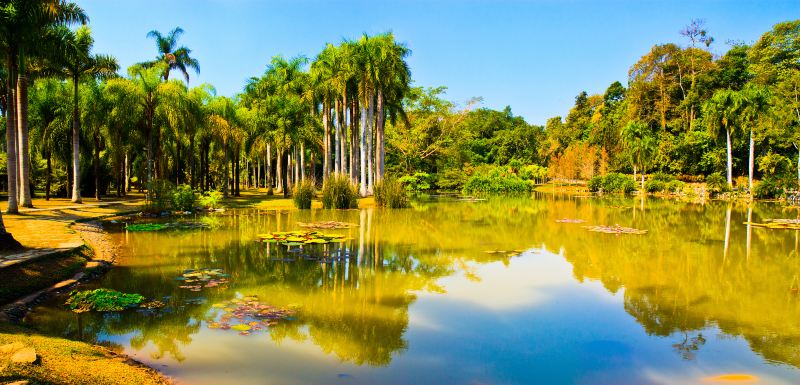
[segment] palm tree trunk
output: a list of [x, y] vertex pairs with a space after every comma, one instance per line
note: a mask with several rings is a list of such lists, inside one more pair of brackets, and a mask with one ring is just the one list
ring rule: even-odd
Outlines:
[[342, 96], [341, 110], [342, 114], [342, 126], [340, 131], [341, 137], [340, 141], [341, 145], [341, 156], [342, 172], [348, 174], [352, 172], [349, 166], [349, 161], [347, 147], [348, 145], [347, 140], [348, 120], [347, 122], [348, 104], [346, 89]]
[[323, 127], [324, 131], [323, 146], [323, 179], [327, 179], [330, 174], [331, 151], [330, 140], [330, 107], [327, 96], [323, 102]]
[[7, 49], [7, 50], [7, 69], [8, 71], [6, 125], [6, 134], [8, 194], [8, 213], [18, 213], [18, 186], [17, 175], [18, 171], [17, 158], [17, 154], [16, 105], [14, 96], [16, 92], [16, 87], [14, 74], [15, 62], [12, 48]]
[[99, 184], [100, 180], [99, 173], [99, 156], [100, 148], [99, 150], [100, 143], [99, 132], [99, 128], [96, 128], [93, 134], [94, 149], [93, 166], [94, 175], [95, 183], [95, 197], [97, 201], [101, 200], [100, 188]]
[[356, 184], [358, 175], [357, 167], [358, 157], [358, 145], [357, 112], [357, 107], [356, 102], [357, 98], [353, 98], [350, 102], [349, 108], [350, 116], [350, 168], [351, 182]]
[[129, 155], [127, 151], [126, 150], [124, 157], [124, 179], [125, 177], [124, 186], [125, 194], [126, 196], [129, 191], [130, 193], [130, 176], [129, 172], [130, 168], [129, 159]]
[[364, 197], [367, 195], [367, 181], [366, 170], [367, 172], [366, 161], [367, 157], [365, 152], [366, 150], [366, 140], [367, 118], [368, 114], [365, 112], [366, 106], [361, 106], [361, 117], [359, 145], [359, 151], [360, 155], [359, 160], [359, 168], [360, 176], [359, 181], [360, 187], [359, 191], [361, 196]]
[[226, 198], [229, 196], [229, 176], [230, 168], [229, 151], [226, 144], [224, 142], [223, 144], [224, 158], [224, 162], [225, 166], [223, 180], [223, 197]]
[[72, 161], [73, 177], [72, 196], [71, 201], [74, 203], [81, 203], [80, 184], [80, 123], [78, 91], [78, 80], [75, 76], [73, 79], [73, 113], [72, 136]]
[[46, 168], [45, 199], [49, 201], [50, 200], [51, 190], [52, 168], [51, 153], [48, 148], [45, 155], [46, 159]]
[[305, 152], [304, 143], [300, 143], [300, 162], [299, 164], [301, 181], [305, 181], [306, 172], [305, 171]]
[[284, 163], [284, 167], [282, 167], [282, 170], [285, 171], [285, 175], [281, 175], [282, 183], [282, 191], [284, 199], [289, 197], [289, 190], [288, 181], [290, 172], [288, 162], [289, 160], [288, 151], [282, 149], [282, 153], [279, 162]]
[[335, 121], [334, 144], [334, 172], [337, 174], [341, 172], [340, 143], [341, 118], [341, 114], [339, 108], [339, 100], [340, 99], [336, 98], [334, 103]]
[[754, 146], [753, 131], [751, 127], [749, 138], [749, 158], [748, 173], [749, 171], [748, 180], [748, 186], [750, 194], [752, 194], [753, 186], [754, 159]]
[[22, 207], [32, 207], [30, 175], [30, 164], [28, 128], [28, 90], [26, 70], [24, 61], [21, 60], [20, 67], [17, 77], [17, 88], [16, 101], [17, 105], [18, 145], [18, 162], [19, 202]]
[[377, 110], [376, 145], [376, 180], [379, 181], [383, 179], [385, 158], [384, 135], [385, 114], [384, 107], [384, 96], [381, 88], [379, 88], [377, 94]]
[[732, 188], [732, 148], [730, 131], [728, 127], [726, 127], [727, 161], [727, 181], [728, 185]]
[[374, 132], [373, 128], [374, 118], [374, 98], [373, 91], [369, 89], [368, 99], [367, 122], [367, 144], [366, 142], [367, 150], [367, 193], [372, 194], [374, 183], [373, 152], [373, 146]]
[[271, 189], [273, 185], [272, 180], [272, 171], [271, 148], [271, 144], [267, 143], [267, 149], [266, 160], [267, 164], [265, 176], [266, 177], [265, 182], [265, 186], [268, 190]]
[[196, 186], [196, 182], [195, 161], [195, 155], [194, 157], [195, 149], [195, 139], [194, 135], [190, 135], [190, 146], [187, 155], [189, 158], [190, 181], [190, 185], [193, 190]]

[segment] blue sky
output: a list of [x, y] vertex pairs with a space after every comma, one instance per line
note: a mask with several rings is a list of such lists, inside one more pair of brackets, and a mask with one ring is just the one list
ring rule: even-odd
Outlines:
[[693, 18], [705, 18], [707, 28], [716, 40], [711, 51], [722, 55], [728, 48], [727, 41], [734, 40], [752, 43], [777, 22], [800, 18], [800, 0], [778, 1], [554, 1], [446, 1], [364, 1], [168, 0], [74, 0], [87, 11], [95, 39], [95, 52], [115, 55], [123, 67], [156, 57], [155, 44], [145, 36], [152, 28], [166, 33], [177, 25], [186, 31], [180, 42], [190, 48], [202, 67], [200, 76], [192, 74], [191, 86], [206, 82], [215, 85], [219, 94], [232, 96], [241, 90], [248, 77], [262, 74], [271, 56], [281, 54], [288, 57], [300, 54], [313, 58], [326, 43], [390, 30], [413, 51], [409, 61], [416, 86], [448, 86], [447, 99], [462, 103], [472, 97], [483, 97], [485, 107], [500, 109], [507, 105], [532, 124], [543, 124], [549, 117], [566, 114], [579, 92], [602, 93], [612, 81], [626, 82], [628, 68], [655, 44], [670, 42], [687, 44], [677, 32]]

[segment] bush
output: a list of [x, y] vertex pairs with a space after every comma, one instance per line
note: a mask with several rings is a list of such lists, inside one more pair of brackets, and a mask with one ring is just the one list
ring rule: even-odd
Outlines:
[[467, 178], [467, 176], [463, 170], [455, 168], [451, 169], [448, 169], [438, 174], [437, 173], [437, 178], [436, 185], [441, 189], [452, 191], [461, 190]]
[[753, 192], [752, 192], [754, 197], [760, 199], [770, 199], [779, 197], [784, 194], [784, 190], [777, 181], [770, 179], [764, 179], [754, 185]]
[[349, 209], [358, 207], [358, 198], [359, 196], [357, 187], [351, 183], [348, 177], [343, 175], [333, 175], [324, 182], [322, 188], [322, 200], [323, 208], [330, 209]]
[[682, 181], [678, 180], [675, 180], [668, 182], [665, 189], [671, 193], [676, 193], [681, 191], [686, 187], [686, 183]]
[[667, 187], [667, 183], [662, 180], [651, 180], [653, 179], [646, 181], [645, 184], [644, 189], [645, 187], [646, 192], [651, 193], [661, 192], [665, 190]]
[[190, 185], [183, 184], [176, 188], [172, 195], [172, 200], [173, 208], [180, 211], [189, 211], [194, 210], [197, 199], [195, 194]]
[[601, 190], [602, 191], [604, 178], [600, 175], [596, 175], [598, 176], [593, 176], [587, 183], [587, 187], [590, 192], [597, 192]]
[[199, 205], [204, 208], [209, 209], [214, 209], [218, 208], [223, 197], [222, 193], [218, 191], [209, 191], [202, 195], [199, 200]]
[[547, 167], [536, 165], [526, 165], [521, 168], [518, 173], [520, 177], [524, 180], [530, 180], [536, 183], [542, 183], [546, 180], [548, 172]]
[[719, 173], [714, 173], [716, 174], [709, 175], [706, 179], [707, 188], [712, 194], [716, 194], [730, 191], [730, 187], [727, 182], [726, 178]]
[[292, 198], [296, 207], [299, 209], [310, 209], [315, 193], [315, 187], [314, 182], [309, 179], [307, 179], [295, 185], [292, 194]]
[[150, 187], [151, 188], [148, 192], [148, 198], [145, 203], [143, 210], [144, 212], [153, 213], [159, 213], [169, 209], [172, 205], [174, 185], [172, 185], [169, 181], [163, 180], [155, 180]]
[[506, 194], [519, 194], [528, 193], [532, 191], [533, 186], [532, 182], [523, 180], [516, 175], [507, 173], [497, 168], [486, 172], [477, 172], [468, 179], [464, 186], [463, 191], [466, 194], [495, 194], [499, 193]]
[[385, 179], [375, 184], [375, 199], [376, 203], [379, 207], [394, 208], [404, 208], [409, 207], [410, 203], [406, 190], [400, 182], [393, 178], [385, 178]]
[[633, 192], [635, 189], [635, 183], [632, 178], [626, 175], [618, 173], [610, 173], [603, 177], [603, 181], [602, 188], [604, 192], [613, 193], [623, 193], [627, 194]]
[[404, 186], [407, 191], [416, 192], [426, 191], [431, 189], [431, 177], [429, 174], [422, 172], [418, 172], [413, 175], [406, 175], [398, 179], [399, 183]]

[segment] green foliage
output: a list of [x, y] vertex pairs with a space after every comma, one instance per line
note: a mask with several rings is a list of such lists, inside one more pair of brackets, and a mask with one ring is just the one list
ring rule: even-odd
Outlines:
[[479, 171], [473, 174], [465, 183], [463, 190], [464, 194], [524, 194], [532, 192], [533, 184], [529, 181], [524, 180], [517, 175], [509, 172], [503, 167], [497, 167], [486, 171]]
[[588, 180], [587, 185], [588, 190], [591, 192], [596, 192], [600, 191], [603, 187], [603, 185], [604, 177], [600, 175], [596, 175]]
[[171, 182], [164, 180], [156, 180], [152, 182], [151, 190], [149, 193], [149, 199], [146, 200], [143, 211], [150, 213], [158, 213], [170, 209], [173, 203], [173, 192], [175, 188]]
[[298, 209], [310, 209], [311, 207], [312, 201], [315, 195], [315, 186], [314, 182], [309, 179], [308, 179], [296, 184], [293, 190], [292, 194], [292, 198], [295, 205]]
[[467, 179], [467, 175], [462, 169], [458, 168], [451, 168], [437, 174], [437, 178], [436, 185], [441, 189], [449, 191], [456, 191], [461, 190], [463, 186]]
[[660, 173], [653, 173], [645, 183], [644, 189], [649, 193], [665, 192], [674, 193], [682, 191], [685, 186], [684, 182], [677, 180], [675, 176], [668, 174], [659, 172]]
[[393, 178], [386, 178], [375, 184], [375, 199], [376, 203], [379, 207], [392, 208], [404, 208], [409, 207], [410, 204], [406, 189], [399, 181]]
[[762, 199], [770, 199], [779, 197], [784, 195], [784, 190], [778, 181], [769, 178], [760, 181], [754, 185], [752, 193], [755, 198]]
[[726, 178], [719, 173], [715, 173], [706, 177], [706, 183], [707, 187], [712, 194], [716, 194], [730, 191], [730, 187], [727, 182]]
[[218, 191], [208, 191], [199, 198], [198, 204], [202, 207], [208, 209], [215, 209], [220, 207], [220, 204], [223, 197], [222, 193]]
[[662, 192], [667, 189], [667, 183], [662, 180], [652, 180], [652, 179], [645, 182], [645, 186], [644, 187], [646, 192], [651, 193]]
[[406, 175], [398, 179], [398, 182], [408, 191], [413, 192], [417, 192], [426, 191], [431, 189], [431, 177], [428, 173], [422, 172], [418, 172], [412, 175]]
[[190, 211], [194, 210], [197, 198], [190, 185], [182, 184], [175, 189], [172, 196], [172, 200], [173, 208], [180, 211]]
[[635, 183], [631, 177], [620, 173], [610, 173], [604, 176], [596, 176], [590, 179], [587, 185], [589, 190], [593, 192], [601, 191], [605, 193], [622, 193], [627, 194], [633, 192], [635, 189]]
[[323, 208], [328, 209], [350, 209], [358, 207], [358, 188], [350, 182], [349, 178], [345, 175], [332, 175], [323, 183], [322, 192], [322, 200]]
[[151, 231], [158, 231], [163, 230], [167, 228], [166, 224], [158, 223], [142, 223], [138, 224], [128, 224], [125, 230], [134, 232]]
[[547, 178], [548, 172], [548, 168], [543, 166], [535, 165], [525, 165], [520, 168], [518, 174], [523, 180], [530, 180], [539, 183], [543, 182]]
[[100, 288], [100, 289], [80, 291], [73, 291], [66, 303], [70, 310], [75, 312], [98, 311], [102, 312], [111, 311], [120, 311], [131, 308], [137, 307], [145, 298], [139, 294], [128, 294], [108, 289]]

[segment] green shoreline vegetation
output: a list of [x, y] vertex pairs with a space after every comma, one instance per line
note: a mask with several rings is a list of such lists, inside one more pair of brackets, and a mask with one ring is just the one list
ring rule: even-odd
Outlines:
[[[692, 20], [681, 32], [677, 43], [656, 44], [628, 70], [628, 78], [613, 83], [601, 94], [579, 93], [565, 117], [554, 116], [543, 126], [530, 124], [507, 107], [501, 111], [480, 107], [480, 97], [461, 104], [446, 99], [446, 87], [413, 86], [409, 47], [389, 32], [324, 45], [315, 56], [273, 57], [262, 74], [249, 78], [238, 96], [220, 96], [211, 84], [189, 86], [190, 74], [201, 70], [190, 49], [178, 43], [183, 31], [179, 26], [165, 34], [155, 30], [145, 35], [156, 43], [156, 58], [121, 69], [113, 56], [95, 53], [87, 14], [73, 2], [48, 0], [12, 0], [0, 9], [0, 42], [6, 54], [0, 65], [2, 111], [7, 140], [0, 170], [7, 177], [9, 214], [34, 206], [34, 197], [66, 197], [78, 205], [89, 194], [98, 200], [138, 192], [147, 196], [142, 210], [153, 216], [169, 211], [218, 210], [223, 203], [285, 208], [293, 203], [299, 208], [353, 209], [373, 198], [376, 206], [387, 208], [409, 208], [411, 195], [429, 191], [455, 191], [466, 195], [525, 194], [571, 183], [577, 191], [651, 194], [769, 199], [784, 197], [797, 192], [800, 170], [800, 20], [778, 23], [752, 45], [734, 43], [719, 58], [711, 53], [712, 35], [701, 20]], [[122, 382], [159, 383], [166, 381], [139, 366], [126, 364], [86, 344], [32, 334], [4, 324], [0, 343], [20, 337], [42, 350], [39, 366], [13, 367], [0, 380], [27, 378], [44, 383], [66, 383], [63, 376], [74, 376], [79, 384], [106, 370]], [[73, 275], [87, 261], [86, 249], [72, 254], [51, 256], [0, 271], [0, 303], [46, 285], [39, 279], [46, 274], [48, 282]], [[22, 248], [6, 229], [0, 215], [0, 248], [7, 251]], [[68, 350], [87, 358], [75, 368], [54, 364]], [[129, 230], [152, 230], [161, 225], [140, 225]]]

